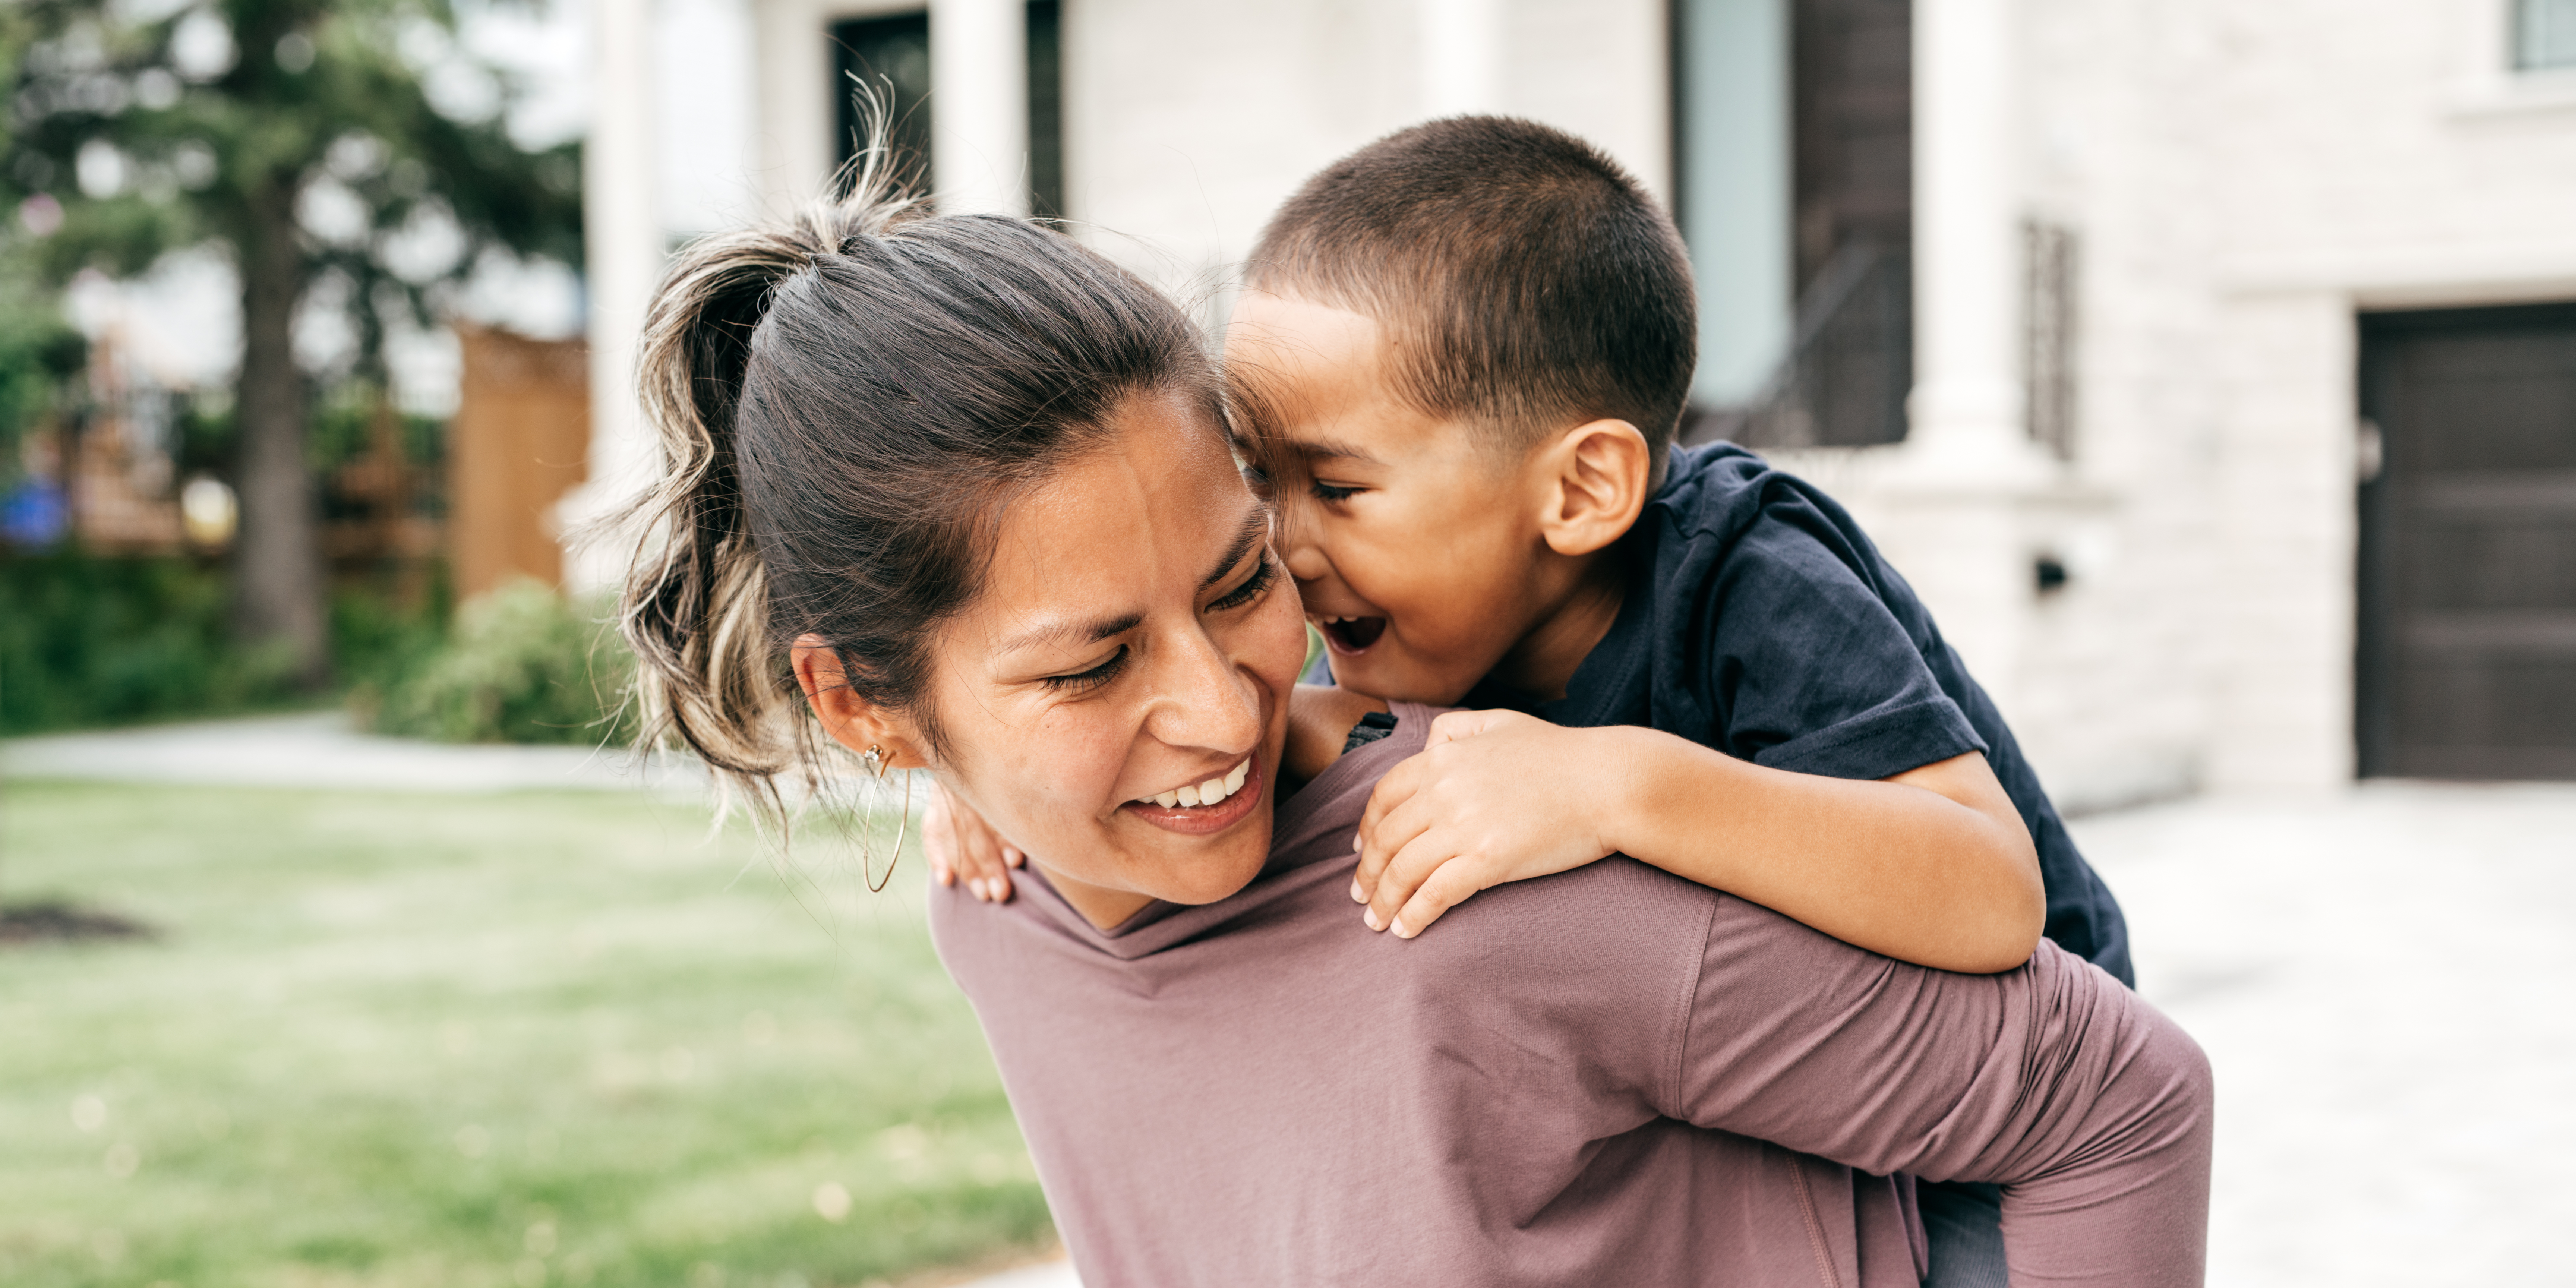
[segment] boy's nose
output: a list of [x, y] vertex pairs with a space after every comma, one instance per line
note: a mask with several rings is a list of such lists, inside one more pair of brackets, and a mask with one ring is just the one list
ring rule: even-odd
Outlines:
[[1321, 579], [1329, 573], [1330, 565], [1320, 549], [1310, 541], [1301, 539], [1295, 527], [1289, 527], [1281, 533], [1279, 549], [1283, 564], [1294, 579], [1304, 584]]

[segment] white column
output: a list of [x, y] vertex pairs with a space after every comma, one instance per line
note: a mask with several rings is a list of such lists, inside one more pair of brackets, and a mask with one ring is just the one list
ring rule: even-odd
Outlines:
[[1505, 19], [1503, 0], [1419, 0], [1423, 113], [1427, 117], [1503, 111]]
[[929, 8], [932, 73], [933, 170], [940, 211], [947, 213], [977, 212], [1026, 215], [1029, 207], [1026, 18], [1023, 0], [933, 0]]
[[2025, 434], [2019, 357], [2020, 303], [2018, 148], [2013, 106], [2018, 91], [2011, 0], [1917, 0], [1913, 8], [1915, 384], [1908, 401], [1908, 440], [1893, 461], [1883, 496], [1883, 547], [1935, 614], [1945, 634], [2009, 718], [2015, 715], [2035, 605], [2032, 509], [2054, 480], [2054, 470]]
[[[586, 482], [557, 505], [557, 519], [568, 537], [633, 494], [644, 480], [649, 452], [636, 392], [635, 362], [642, 319], [666, 259], [665, 237], [655, 199], [651, 0], [592, 0], [592, 116], [583, 154], [584, 219], [591, 417]], [[567, 552], [566, 581], [584, 591], [612, 584], [622, 576], [617, 542]]]
[[813, 0], [752, 0], [755, 64], [756, 125], [761, 198], [772, 211], [783, 211], [823, 193], [836, 155], [834, 138], [837, 95], [848, 92], [848, 86], [834, 82], [825, 8]]
[[2017, 88], [2010, 0], [1917, 0], [1914, 10], [1915, 386], [1909, 401], [1909, 444], [1925, 463], [1962, 474], [2029, 473], [2039, 462], [2025, 435], [2018, 352], [2020, 286], [2018, 152], [2013, 106]]

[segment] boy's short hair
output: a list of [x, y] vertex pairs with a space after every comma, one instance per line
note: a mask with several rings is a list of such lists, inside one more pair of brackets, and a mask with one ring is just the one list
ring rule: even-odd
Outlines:
[[[1414, 126], [1376, 141], [1315, 174], [1272, 218], [1250, 257], [1248, 287], [1369, 315], [1397, 339], [1394, 379], [1406, 401], [1429, 414], [1482, 422], [1510, 449], [1525, 449], [1549, 432], [1598, 417], [1632, 423], [1649, 442], [1656, 477], [1686, 402], [1696, 360], [1695, 294], [1687, 255], [1672, 220], [1621, 166], [1580, 138], [1524, 119], [1463, 115]], [[1249, 401], [1258, 402], [1258, 373], [1246, 372]]]

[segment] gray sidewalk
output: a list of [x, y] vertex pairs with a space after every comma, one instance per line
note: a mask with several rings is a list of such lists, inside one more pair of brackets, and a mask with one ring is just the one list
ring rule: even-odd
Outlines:
[[[2075, 835], [2128, 909], [2142, 991], [2197, 1035], [2214, 1061], [2221, 1093], [2210, 1283], [2220, 1288], [2576, 1283], [2576, 1261], [2562, 1247], [2576, 1199], [2576, 1000], [2576, 786], [2378, 783], [2308, 797], [2206, 798], [2078, 820]], [[694, 768], [668, 764], [645, 774], [621, 757], [574, 748], [442, 747], [357, 734], [332, 714], [14, 740], [0, 746], [0, 771], [10, 776], [462, 792], [562, 787], [702, 793]], [[1076, 1288], [1062, 1264], [1013, 1271], [987, 1288]]]
[[703, 792], [704, 776], [693, 763], [665, 757], [641, 764], [630, 752], [570, 746], [449, 745], [356, 732], [344, 712], [316, 713], [29, 737], [0, 741], [0, 774], [13, 778], [50, 778], [220, 785], [469, 793], [514, 790], [648, 790], [695, 798]]
[[2576, 1284], [2576, 1259], [2565, 1247], [2576, 1204], [2576, 1001], [2576, 786], [2476, 786], [2384, 782], [2310, 799], [2204, 799], [2082, 820], [2073, 831], [2128, 909], [2143, 992], [2188, 1028], [2212, 1056], [2220, 1094], [2210, 1283], [2217, 1286]]

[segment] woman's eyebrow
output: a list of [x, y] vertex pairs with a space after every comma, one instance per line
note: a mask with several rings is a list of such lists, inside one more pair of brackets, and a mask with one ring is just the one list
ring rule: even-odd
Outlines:
[[[1092, 643], [1125, 633], [1142, 624], [1144, 613], [1131, 612], [1112, 618], [1101, 619], [1088, 624], [1059, 621], [1036, 626], [1004, 641], [995, 652], [1005, 654], [1041, 644], [1074, 641]], [[1224, 555], [1198, 586], [1202, 592], [1212, 587], [1225, 577], [1252, 548], [1268, 537], [1269, 513], [1257, 506], [1248, 513], [1243, 524]]]
[[1012, 637], [1000, 645], [996, 652], [1006, 654], [1041, 644], [1074, 641], [1085, 643], [1097, 642], [1130, 631], [1143, 622], [1144, 614], [1131, 612], [1114, 618], [1103, 619], [1087, 624], [1059, 621], [1036, 627]]
[[1226, 576], [1254, 546], [1268, 536], [1270, 517], [1268, 511], [1256, 506], [1247, 516], [1241, 529], [1225, 553], [1198, 586], [1201, 591], [1212, 588]]

